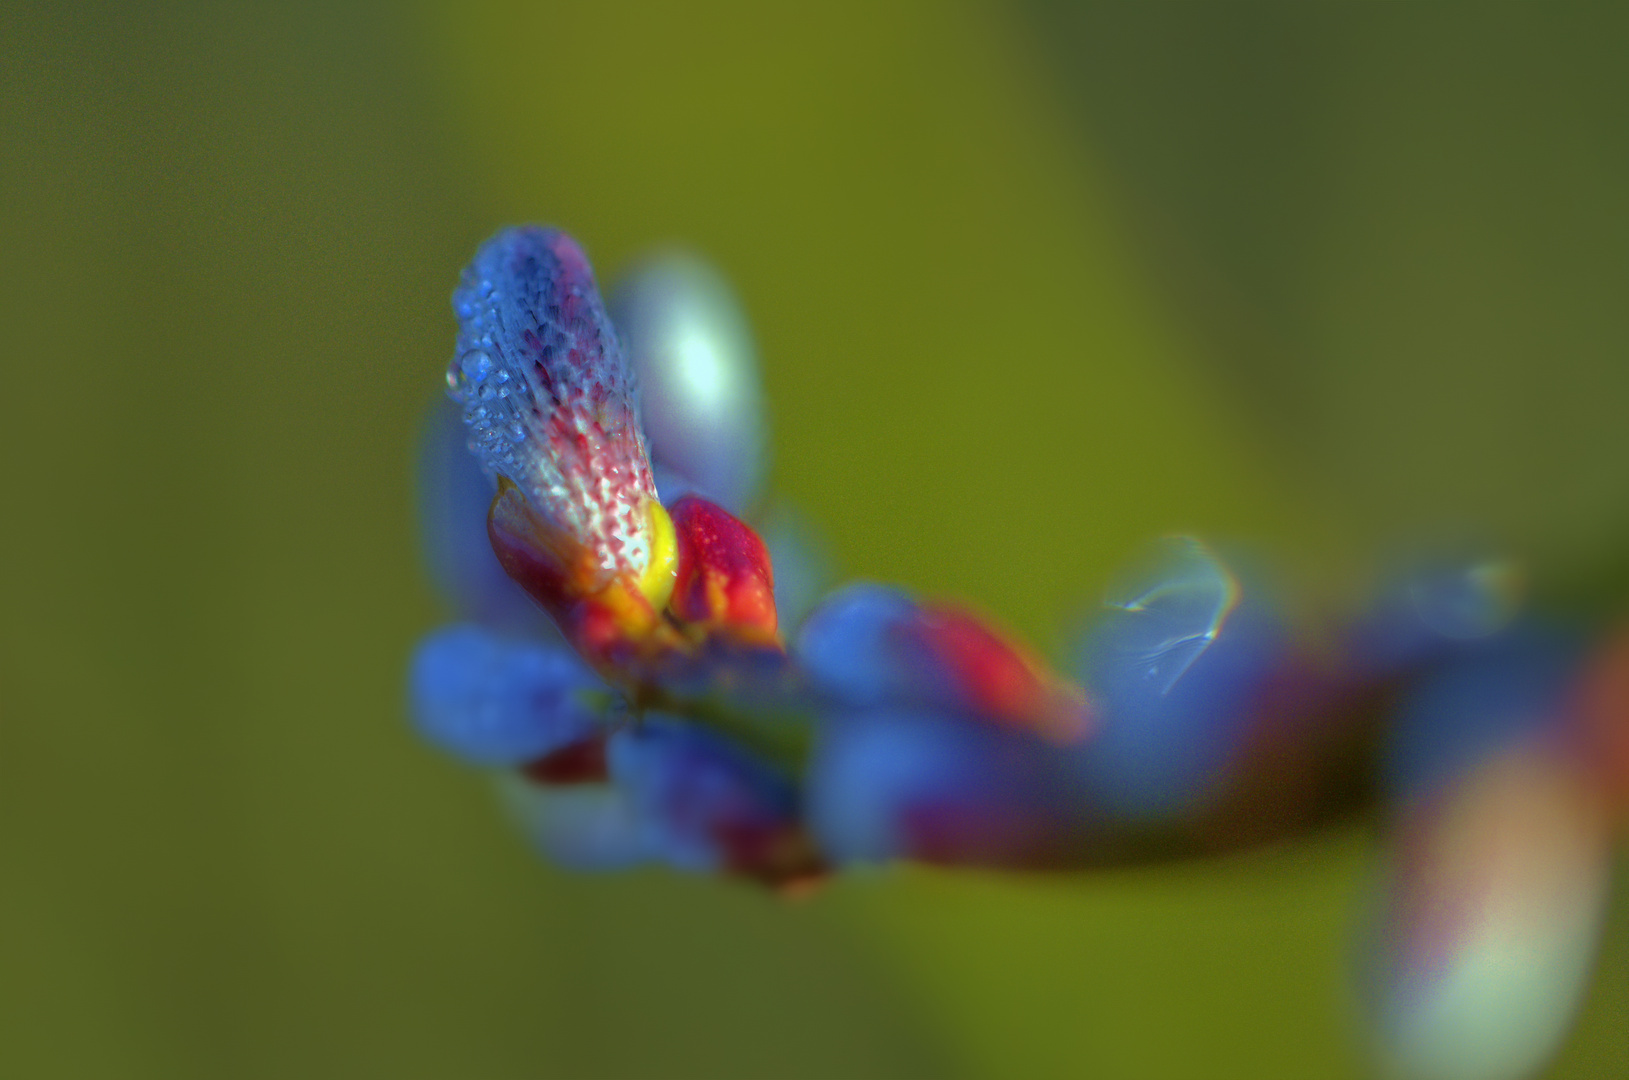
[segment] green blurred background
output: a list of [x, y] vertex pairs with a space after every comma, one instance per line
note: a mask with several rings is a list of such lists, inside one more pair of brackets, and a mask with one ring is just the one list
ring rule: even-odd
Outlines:
[[[0, 6], [0, 305], [7, 327], [0, 576], [0, 1076], [854, 1077], [1339, 1077], [1363, 1073], [1348, 996], [1349, 934], [1376, 852], [1366, 829], [1219, 863], [1046, 880], [917, 872], [859, 876], [791, 906], [736, 885], [649, 873], [587, 879], [554, 873], [505, 831], [480, 780], [418, 745], [404, 723], [403, 664], [416, 637], [443, 617], [416, 561], [410, 472], [416, 434], [453, 340], [448, 293], [475, 245], [503, 223], [544, 220], [573, 231], [607, 280], [649, 247], [680, 241], [715, 259], [737, 284], [760, 336], [775, 431], [774, 485], [825, 524], [842, 570], [970, 600], [1049, 650], [1113, 568], [1147, 538], [1175, 529], [1267, 539], [1335, 581], [1388, 541], [1441, 527], [1482, 530], [1531, 554], [1543, 589], [1620, 603], [1628, 535], [1629, 25], [1620, 10], [1464, 6], [989, 6], [887, 0], [792, 14], [756, 6], [104, 6]], [[1620, 1077], [1629, 1069], [1629, 909], [1617, 903], [1588, 1009], [1552, 1075]]]

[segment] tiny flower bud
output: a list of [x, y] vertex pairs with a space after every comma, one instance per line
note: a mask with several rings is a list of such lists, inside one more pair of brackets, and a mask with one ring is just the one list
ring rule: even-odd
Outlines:
[[668, 607], [683, 622], [724, 629], [749, 641], [776, 641], [777, 627], [772, 568], [766, 547], [755, 531], [723, 509], [700, 497], [688, 496], [677, 501], [671, 513], [677, 536], [677, 577]]

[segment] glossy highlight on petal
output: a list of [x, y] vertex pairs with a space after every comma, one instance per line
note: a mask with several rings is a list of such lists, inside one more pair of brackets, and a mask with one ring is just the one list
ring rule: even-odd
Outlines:
[[452, 396], [462, 405], [471, 448], [487, 471], [511, 482], [536, 513], [548, 538], [547, 557], [563, 559], [576, 591], [592, 591], [615, 574], [642, 575], [651, 558], [648, 503], [657, 498], [638, 416], [635, 380], [601, 300], [585, 255], [569, 237], [554, 229], [530, 226], [505, 230], [483, 245], [465, 272], [452, 300], [461, 328], [447, 379]]
[[678, 475], [686, 487], [739, 514], [757, 494], [766, 464], [765, 408], [756, 352], [747, 320], [727, 281], [706, 262], [684, 253], [670, 253], [652, 258], [628, 272], [611, 293], [609, 307], [642, 390], [643, 417], [653, 464]]
[[1122, 664], [1146, 684], [1151, 694], [1166, 695], [1217, 637], [1239, 598], [1239, 585], [1233, 574], [1198, 540], [1176, 536], [1159, 544], [1145, 565], [1125, 576], [1104, 601], [1105, 607], [1117, 613], [1114, 647]]

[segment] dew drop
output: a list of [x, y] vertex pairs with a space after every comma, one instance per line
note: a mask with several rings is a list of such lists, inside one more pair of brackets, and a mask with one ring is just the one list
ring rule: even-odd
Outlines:
[[476, 349], [468, 351], [458, 360], [459, 379], [466, 384], [480, 384], [490, 373], [494, 364], [491, 357], [485, 350]]

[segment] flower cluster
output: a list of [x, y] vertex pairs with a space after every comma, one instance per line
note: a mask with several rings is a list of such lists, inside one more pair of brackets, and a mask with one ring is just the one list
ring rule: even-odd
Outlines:
[[1484, 556], [1423, 562], [1391, 575], [1352, 611], [1312, 618], [1265, 569], [1192, 538], [1166, 538], [1114, 586], [1060, 673], [970, 611], [863, 582], [833, 592], [806, 611], [822, 584], [818, 546], [783, 517], [761, 516], [766, 425], [749, 331], [726, 285], [701, 263], [670, 256], [631, 273], [605, 308], [582, 250], [559, 231], [526, 226], [502, 232], [481, 248], [453, 297], [460, 330], [447, 381], [455, 407], [437, 413], [423, 456], [424, 522], [433, 569], [467, 621], [429, 636], [413, 660], [412, 698], [419, 731], [442, 749], [495, 772], [505, 802], [542, 851], [566, 866], [601, 869], [651, 861], [796, 888], [853, 864], [908, 860], [946, 865], [1057, 869], [1190, 856], [1275, 840], [1372, 806], [1395, 842], [1366, 972], [1380, 1053], [1405, 1072], [1517, 1076], [1553, 1046], [1584, 983], [1604, 902], [1611, 840], [1629, 791], [1629, 639], [1524, 611], [1514, 565]]

